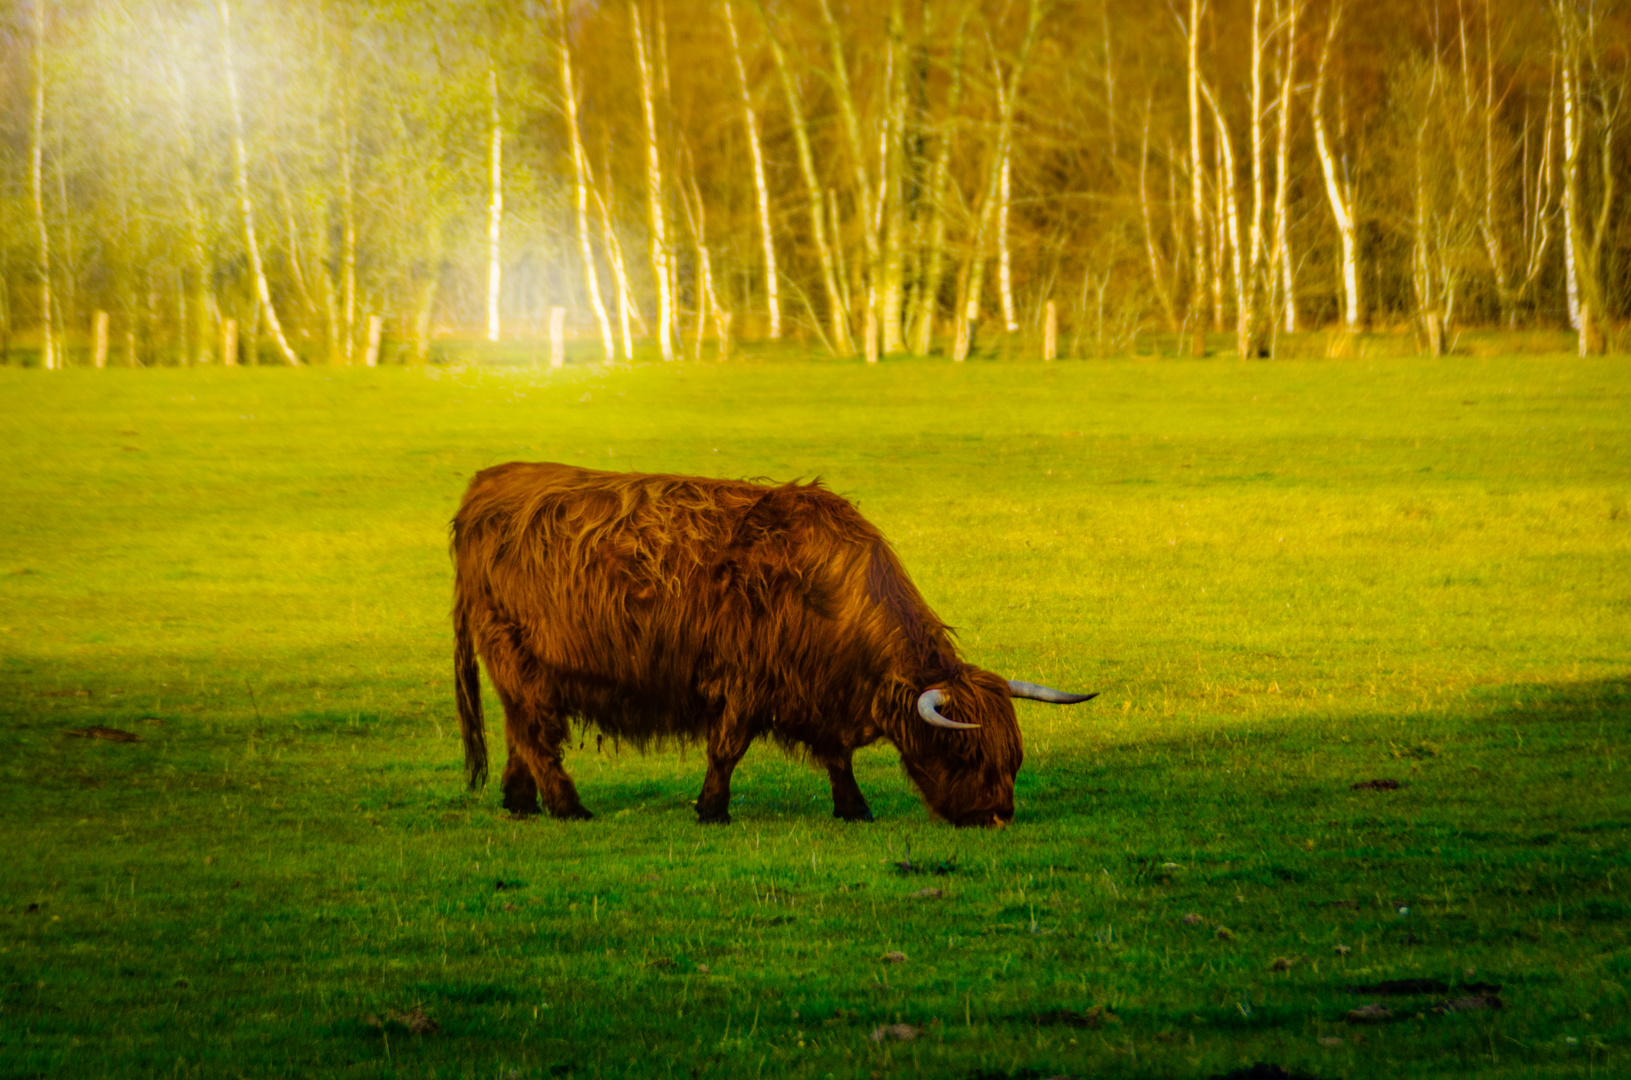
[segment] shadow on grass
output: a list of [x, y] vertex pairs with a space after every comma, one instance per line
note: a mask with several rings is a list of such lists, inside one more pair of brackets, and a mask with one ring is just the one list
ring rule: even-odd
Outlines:
[[[1525, 782], [1573, 778], [1568, 772], [1554, 773], [1540, 763], [1570, 756], [1581, 759], [1586, 741], [1596, 742], [1609, 727], [1631, 730], [1631, 678], [1611, 678], [1575, 682], [1511, 683], [1476, 689], [1460, 707], [1435, 709], [1411, 724], [1432, 736], [1400, 741], [1397, 713], [1380, 711], [1339, 717], [1312, 712], [1299, 719], [1277, 719], [1249, 729], [1249, 745], [1210, 741], [1206, 729], [1097, 749], [1056, 751], [1045, 771], [1030, 767], [1020, 774], [1017, 787], [1029, 823], [1055, 825], [1085, 817], [1152, 813], [1179, 800], [1230, 802], [1248, 798], [1287, 813], [1298, 807], [1312, 812], [1361, 785], [1376, 788], [1378, 799], [1421, 796], [1435, 787], [1413, 779], [1415, 765], [1446, 755], [1469, 777], [1498, 765], [1505, 773], [1524, 766], [1536, 770]], [[1273, 769], [1239, 768], [1234, 758], [1265, 760], [1258, 747], [1272, 744], [1288, 765], [1318, 755], [1323, 769], [1287, 769], [1287, 778], [1276, 777]], [[1447, 776], [1436, 782], [1438, 792], [1454, 791]], [[1606, 820], [1589, 828], [1619, 828]]]
[[1480, 692], [1474, 700], [1485, 707], [1471, 713], [1466, 719], [1476, 722], [1571, 725], [1609, 721], [1631, 724], [1631, 677], [1561, 683], [1523, 683], [1505, 684]]

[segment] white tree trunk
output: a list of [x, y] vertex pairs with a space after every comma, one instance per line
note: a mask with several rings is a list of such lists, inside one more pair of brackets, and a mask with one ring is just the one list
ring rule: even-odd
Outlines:
[[[818, 0], [828, 39], [832, 76], [831, 80], [852, 162], [858, 223], [862, 234], [865, 262], [862, 271], [862, 286], [873, 320], [877, 318], [876, 306], [880, 298], [881, 256], [872, 183], [866, 161], [867, 155], [850, 83], [839, 27], [831, 11], [829, 0]], [[875, 346], [869, 348], [875, 353]]]
[[655, 89], [653, 85], [650, 57], [636, 0], [630, 0], [629, 6], [635, 49], [641, 80], [643, 110], [646, 128], [647, 171], [650, 224], [651, 259], [657, 292], [658, 310], [657, 314], [660, 350], [663, 361], [674, 360], [673, 326], [675, 322], [672, 257], [668, 249], [661, 154], [657, 125]]
[[[213, 327], [211, 311], [212, 307], [207, 257], [204, 248], [204, 218], [199, 204], [197, 176], [191, 163], [193, 152], [192, 120], [186, 80], [178, 64], [169, 72], [176, 91], [177, 112], [176, 119], [177, 146], [183, 163], [180, 172], [182, 201], [187, 223], [186, 240], [191, 263], [193, 303], [181, 322], [190, 336], [187, 364], [208, 363], [211, 353], [208, 337]], [[178, 299], [184, 306], [186, 287], [182, 286]]]
[[1283, 327], [1288, 334], [1297, 331], [1297, 314], [1295, 290], [1295, 276], [1289, 234], [1289, 204], [1290, 192], [1289, 153], [1294, 87], [1297, 24], [1303, 0], [1290, 0], [1286, 21], [1281, 90], [1278, 108], [1275, 170], [1274, 237], [1270, 268], [1270, 278], [1278, 277], [1280, 305], [1283, 309]]
[[1339, 175], [1337, 163], [1326, 133], [1322, 106], [1331, 46], [1335, 39], [1342, 10], [1339, 5], [1334, 8], [1317, 70], [1311, 111], [1312, 127], [1329, 203], [1339, 234], [1341, 246], [1344, 293], [1344, 328], [1350, 334], [1358, 332], [1360, 317], [1357, 260], [1357, 231], [1352, 187]]
[[[681, 200], [692, 234], [697, 263], [696, 267], [698, 306], [694, 357], [700, 360], [706, 325], [711, 315], [714, 322], [722, 358], [727, 347], [729, 317], [721, 305], [715, 288], [710, 251], [707, 244], [706, 233], [705, 208], [693, 170], [679, 180]], [[689, 181], [689, 195], [685, 189], [685, 180]], [[684, 160], [690, 161], [688, 153]]]
[[352, 364], [354, 357], [356, 297], [356, 233], [353, 202], [352, 153], [349, 123], [342, 119], [341, 175], [343, 208], [343, 327], [344, 339], [343, 350], [346, 365]]
[[490, 191], [488, 235], [489, 263], [487, 309], [487, 340], [497, 342], [500, 337], [501, 247], [501, 230], [503, 214], [502, 153], [502, 130], [500, 118], [496, 65], [490, 63], [488, 75], [491, 108]]
[[882, 330], [882, 348], [885, 353], [897, 353], [905, 350], [905, 251], [906, 209], [904, 203], [906, 172], [905, 145], [907, 117], [907, 54], [905, 46], [905, 24], [901, 0], [892, 0], [888, 25], [889, 45], [888, 61], [890, 77], [886, 81], [888, 95], [880, 157], [880, 213], [882, 217], [883, 231], [878, 307]]
[[1252, 200], [1245, 273], [1238, 283], [1237, 304], [1237, 354], [1243, 359], [1259, 354], [1261, 329], [1260, 300], [1265, 289], [1261, 269], [1265, 261], [1264, 218], [1265, 190], [1264, 144], [1262, 127], [1263, 107], [1263, 64], [1264, 44], [1262, 32], [1262, 0], [1252, 0], [1252, 17], [1250, 75], [1250, 118], [1247, 127], [1251, 157]]
[[733, 61], [736, 72], [753, 168], [764, 263], [769, 338], [775, 340], [781, 337], [781, 320], [777, 263], [770, 209], [770, 203], [757, 117], [749, 87], [730, 0], [722, 0], [722, 14], [728, 29]]
[[1012, 287], [1012, 262], [1009, 241], [1009, 216], [1011, 201], [1011, 153], [1005, 153], [1002, 159], [997, 229], [999, 295], [1006, 331], [1011, 333], [1019, 329], [1015, 309]]
[[575, 90], [568, 36], [567, 16], [565, 0], [557, 0], [560, 60], [565, 110], [575, 172], [577, 229], [581, 256], [583, 261], [586, 291], [601, 331], [604, 359], [608, 362], [614, 362], [617, 355], [610, 321], [600, 292], [597, 269], [591, 242], [588, 209], [588, 165], [584, 152], [578, 123]]
[[1572, 53], [1567, 44], [1569, 29], [1566, 25], [1562, 30], [1565, 41], [1561, 80], [1562, 97], [1563, 165], [1562, 203], [1565, 237], [1564, 250], [1568, 315], [1571, 328], [1581, 329], [1579, 270], [1577, 262], [1582, 236], [1579, 208], [1580, 138], [1575, 76]]
[[1220, 194], [1223, 205], [1219, 217], [1224, 224], [1232, 259], [1233, 282], [1236, 299], [1237, 333], [1237, 357], [1246, 360], [1250, 350], [1248, 326], [1252, 313], [1252, 299], [1243, 261], [1235, 161], [1231, 137], [1224, 116], [1208, 84], [1202, 79], [1200, 89], [1214, 117], [1217, 145], [1222, 157]]
[[1190, 0], [1187, 33], [1188, 59], [1188, 97], [1190, 141], [1192, 213], [1194, 234], [1194, 282], [1190, 305], [1190, 317], [1192, 321], [1192, 354], [1198, 356], [1205, 355], [1205, 307], [1209, 284], [1209, 250], [1207, 242], [1205, 195], [1206, 173], [1202, 144], [1202, 127], [1200, 93], [1199, 38], [1202, 0]]
[[253, 208], [248, 182], [246, 145], [237, 90], [230, 31], [230, 11], [227, 0], [216, 0], [221, 24], [221, 41], [234, 139], [237, 192], [241, 208], [245, 238], [255, 279], [260, 305], [279, 351], [286, 363], [292, 366], [301, 366], [301, 361], [288, 344], [272, 301], [255, 229]]
[[31, 185], [38, 242], [38, 269], [40, 280], [42, 339], [41, 362], [44, 369], [50, 370], [59, 367], [53, 324], [49, 233], [46, 222], [43, 200], [43, 131], [45, 104], [45, 88], [44, 53], [46, 0], [37, 0], [35, 7], [36, 40], [35, 45], [35, 79], [31, 147]]
[[632, 360], [633, 349], [630, 319], [640, 320], [639, 312], [634, 300], [619, 239], [610, 212], [612, 198], [609, 162], [604, 180], [605, 192], [591, 177], [590, 188], [596, 200], [602, 225], [603, 239], [613, 271], [617, 291], [622, 350], [624, 360]]
[[1019, 89], [1041, 21], [1041, 12], [1037, 0], [1030, 0], [1026, 36], [1019, 56], [1009, 76], [1005, 80], [996, 57], [992, 57], [999, 112], [998, 137], [988, 168], [981, 201], [981, 208], [962, 280], [966, 283], [959, 298], [953, 358], [955, 362], [965, 361], [972, 344], [972, 327], [978, 320], [985, 268], [986, 251], [1001, 194], [1002, 165], [1011, 152], [1014, 115]]
[[1429, 355], [1436, 357], [1442, 355], [1443, 321], [1436, 288], [1429, 220], [1429, 198], [1426, 183], [1425, 162], [1426, 148], [1424, 144], [1436, 93], [1436, 78], [1422, 110], [1423, 116], [1415, 132], [1413, 152], [1413, 219], [1412, 282]]
[[[1222, 332], [1226, 297], [1228, 290], [1228, 280], [1224, 270], [1224, 264], [1230, 253], [1232, 232], [1228, 226], [1229, 212], [1226, 183], [1229, 179], [1224, 173], [1224, 156], [1226, 152], [1232, 154], [1232, 149], [1219, 144], [1214, 134], [1212, 170], [1217, 179], [1213, 184], [1215, 200], [1212, 210], [1213, 233], [1212, 282], [1213, 327]], [[1203, 77], [1203, 96], [1207, 85]], [[1237, 272], [1235, 279], [1237, 286], [1239, 276]]]
[[1529, 146], [1527, 117], [1524, 131], [1521, 176], [1523, 191], [1521, 241], [1524, 251], [1524, 265], [1522, 281], [1515, 288], [1515, 296], [1521, 296], [1531, 288], [1545, 266], [1545, 255], [1549, 248], [1557, 187], [1554, 168], [1557, 91], [1556, 63], [1549, 83], [1539, 162], [1532, 170], [1529, 165]]
[[1502, 316], [1509, 322], [1516, 316], [1513, 307], [1516, 297], [1510, 278], [1507, 256], [1497, 218], [1496, 122], [1497, 104], [1494, 91], [1494, 66], [1491, 0], [1485, 0], [1484, 12], [1485, 50], [1484, 92], [1482, 101], [1484, 166], [1482, 213], [1480, 226], [1492, 272]]

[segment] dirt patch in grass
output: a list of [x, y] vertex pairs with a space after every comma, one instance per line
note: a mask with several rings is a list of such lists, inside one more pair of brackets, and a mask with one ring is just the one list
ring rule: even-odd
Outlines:
[[137, 734], [119, 729], [99, 725], [95, 725], [86, 728], [70, 730], [65, 733], [74, 737], [124, 743], [130, 743], [144, 741]]

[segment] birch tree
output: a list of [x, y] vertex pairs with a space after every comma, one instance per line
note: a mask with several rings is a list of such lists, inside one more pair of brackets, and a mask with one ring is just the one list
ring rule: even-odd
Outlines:
[[41, 366], [48, 371], [59, 366], [53, 327], [53, 306], [51, 284], [50, 238], [46, 221], [43, 188], [43, 157], [45, 98], [45, 46], [46, 0], [35, 0], [34, 84], [30, 152], [30, 173], [37, 241], [37, 270], [39, 277], [41, 321]]
[[[1617, 192], [1615, 138], [1630, 79], [1624, 64], [1612, 69], [1603, 58], [1603, 30], [1597, 5], [1554, 0], [1553, 10], [1560, 42], [1560, 77], [1563, 107], [1562, 205], [1564, 218], [1566, 268], [1569, 280], [1571, 317], [1578, 332], [1580, 355], [1604, 351], [1606, 341], [1602, 328], [1608, 312], [1602, 257], [1612, 224]], [[1596, 164], [1596, 177], [1588, 177], [1588, 164]]]
[[904, 304], [905, 300], [905, 149], [907, 106], [907, 53], [902, 0], [892, 0], [888, 23], [888, 78], [886, 82], [887, 97], [880, 152], [880, 182], [883, 222], [880, 312], [883, 330], [883, 352], [897, 353], [905, 350]]
[[[488, 244], [487, 340], [496, 343], [500, 338], [501, 237], [503, 214], [502, 132], [496, 63], [489, 62], [487, 74], [490, 99], [490, 182]], [[576, 127], [574, 122], [574, 149], [577, 150]], [[570, 111], [570, 85], [568, 85], [569, 107]], [[563, 57], [565, 47], [563, 30]], [[563, 69], [567, 64], [563, 58]]]
[[1012, 199], [1011, 184], [1012, 154], [1010, 150], [1003, 156], [1000, 169], [997, 233], [999, 300], [1003, 316], [1005, 330], [1010, 333], [1018, 330], [1012, 284], [1012, 257], [1009, 241], [1009, 216]]
[[631, 287], [621, 245], [614, 222], [611, 208], [614, 204], [611, 182], [611, 169], [609, 161], [602, 171], [604, 189], [589, 176], [589, 186], [595, 198], [601, 219], [603, 240], [613, 272], [618, 299], [620, 333], [624, 360], [633, 359], [633, 339], [631, 331], [631, 320], [642, 321]]
[[1203, 78], [1198, 85], [1215, 123], [1215, 144], [1221, 156], [1219, 174], [1219, 231], [1226, 239], [1232, 258], [1233, 283], [1236, 300], [1237, 322], [1237, 356], [1243, 360], [1253, 352], [1250, 340], [1250, 321], [1254, 313], [1252, 288], [1246, 277], [1247, 270], [1243, 265], [1236, 167], [1232, 137], [1225, 117], [1208, 83]]
[[1243, 359], [1260, 355], [1262, 327], [1260, 303], [1263, 291], [1262, 271], [1266, 255], [1263, 226], [1265, 193], [1264, 146], [1262, 123], [1264, 113], [1263, 94], [1263, 62], [1266, 46], [1263, 35], [1263, 0], [1251, 0], [1250, 113], [1247, 125], [1251, 163], [1252, 194], [1245, 276], [1237, 285], [1237, 355]]
[[737, 78], [748, 145], [753, 168], [758, 218], [763, 255], [769, 339], [776, 340], [782, 335], [777, 263], [768, 189], [757, 115], [750, 89], [730, 0], [721, 0], [721, 14], [727, 28], [733, 63]]
[[579, 247], [584, 269], [585, 290], [601, 332], [604, 358], [608, 363], [614, 361], [617, 355], [611, 326], [601, 294], [591, 238], [588, 210], [588, 191], [590, 180], [578, 120], [577, 96], [573, 76], [565, 0], [557, 0], [557, 20], [563, 104], [572, 156], [576, 197], [576, 219]]
[[274, 306], [255, 228], [254, 213], [248, 178], [248, 158], [238, 93], [231, 35], [230, 8], [227, 0], [216, 0], [220, 23], [220, 43], [231, 117], [236, 167], [235, 176], [246, 246], [249, 252], [259, 305], [281, 356], [290, 366], [301, 366], [301, 361], [288, 344]]
[[963, 66], [967, 24], [974, 5], [970, 0], [959, 8], [954, 27], [951, 50], [946, 108], [936, 136], [936, 151], [928, 186], [928, 218], [927, 240], [920, 255], [922, 271], [912, 323], [912, 352], [926, 356], [930, 350], [944, 274], [948, 220], [946, 203], [950, 186], [950, 166], [955, 144], [956, 128], [962, 103], [964, 80]]
[[1289, 222], [1290, 210], [1290, 146], [1296, 63], [1296, 32], [1303, 0], [1287, 0], [1279, 102], [1277, 108], [1277, 131], [1275, 161], [1275, 193], [1273, 211], [1274, 236], [1268, 276], [1272, 286], [1277, 283], [1279, 306], [1283, 311], [1283, 326], [1286, 333], [1297, 331], [1297, 312], [1295, 288], [1295, 270], [1291, 249]]
[[1207, 231], [1206, 184], [1206, 167], [1202, 147], [1200, 47], [1200, 21], [1204, 12], [1203, 0], [1190, 0], [1188, 21], [1183, 25], [1187, 47], [1187, 74], [1192, 222], [1194, 241], [1194, 282], [1191, 294], [1190, 313], [1192, 338], [1191, 353], [1196, 356], [1205, 355], [1205, 307], [1210, 269]]
[[991, 57], [998, 97], [998, 118], [995, 144], [991, 150], [974, 237], [970, 241], [955, 318], [954, 362], [965, 361], [970, 350], [973, 324], [978, 321], [990, 232], [1001, 195], [1002, 165], [1011, 151], [1014, 115], [1019, 90], [1042, 19], [1042, 14], [1038, 0], [1031, 0], [1027, 8], [1026, 32], [1021, 48], [1008, 74], [1004, 76], [999, 59], [994, 53]]
[[674, 360], [675, 299], [673, 289], [674, 261], [668, 247], [661, 148], [657, 124], [655, 88], [653, 84], [651, 59], [642, 25], [642, 17], [636, 0], [630, 0], [629, 9], [636, 58], [639, 71], [646, 139], [647, 179], [651, 261], [657, 294], [657, 321], [661, 356], [666, 361]]
[[[866, 351], [868, 360], [875, 360], [877, 345], [875, 334], [880, 320], [886, 329], [892, 325], [898, 326], [898, 288], [894, 298], [896, 319], [891, 320], [889, 312], [881, 310], [880, 282], [881, 250], [876, 226], [873, 188], [861, 126], [849, 79], [847, 62], [838, 25], [832, 14], [828, 0], [817, 0], [827, 34], [832, 86], [839, 110], [854, 177], [854, 194], [865, 256], [862, 272], [863, 289], [866, 300], [865, 316], [867, 323]], [[886, 175], [879, 185], [880, 193], [887, 193], [889, 181]], [[892, 11], [891, 22], [899, 15], [898, 1]], [[893, 351], [886, 338], [885, 351]]]
[[1358, 333], [1360, 321], [1357, 224], [1354, 191], [1345, 169], [1339, 167], [1327, 133], [1323, 107], [1329, 62], [1340, 22], [1343, 7], [1339, 3], [1333, 6], [1316, 73], [1311, 109], [1311, 122], [1328, 201], [1339, 235], [1344, 296], [1343, 327], [1349, 335]]
[[839, 356], [852, 356], [854, 351], [848, 320], [848, 305], [843, 301], [827, 229], [825, 199], [822, 185], [816, 171], [808, 126], [799, 85], [762, 0], [754, 0], [783, 88], [798, 155], [800, 170], [804, 183], [812, 240], [816, 248], [827, 302], [832, 336], [830, 345]]

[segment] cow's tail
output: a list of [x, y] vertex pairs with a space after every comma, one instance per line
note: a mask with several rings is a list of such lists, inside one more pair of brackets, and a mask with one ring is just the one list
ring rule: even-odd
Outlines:
[[481, 692], [479, 663], [472, 639], [467, 612], [461, 604], [456, 605], [454, 615], [455, 647], [454, 653], [455, 686], [459, 724], [464, 746], [467, 777], [470, 789], [475, 790], [485, 785], [488, 775], [488, 760]]

